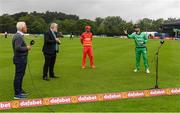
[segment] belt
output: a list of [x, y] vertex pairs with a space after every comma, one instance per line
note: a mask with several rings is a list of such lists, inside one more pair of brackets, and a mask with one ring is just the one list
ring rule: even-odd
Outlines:
[[146, 47], [135, 47], [138, 48], [148, 48]]

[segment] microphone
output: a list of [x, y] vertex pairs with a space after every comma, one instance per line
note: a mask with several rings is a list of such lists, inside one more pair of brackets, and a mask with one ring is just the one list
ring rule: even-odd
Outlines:
[[160, 41], [161, 45], [162, 45], [166, 42], [163, 40]]
[[35, 43], [35, 41], [33, 40], [31, 40], [30, 44], [32, 47]]

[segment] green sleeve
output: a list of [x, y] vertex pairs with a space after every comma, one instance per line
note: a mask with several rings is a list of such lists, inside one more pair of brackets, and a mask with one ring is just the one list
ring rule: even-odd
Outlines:
[[146, 44], [148, 41], [148, 36], [145, 32], [144, 34], [144, 43]]
[[135, 37], [134, 38], [134, 33], [127, 36], [129, 39], [134, 39]]

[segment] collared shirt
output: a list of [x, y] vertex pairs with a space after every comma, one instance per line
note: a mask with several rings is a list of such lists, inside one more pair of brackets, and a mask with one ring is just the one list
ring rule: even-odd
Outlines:
[[55, 39], [56, 37], [55, 32], [51, 29], [50, 29], [54, 37]]
[[18, 33], [23, 36], [24, 36], [24, 33], [20, 31], [17, 31], [17, 33]]

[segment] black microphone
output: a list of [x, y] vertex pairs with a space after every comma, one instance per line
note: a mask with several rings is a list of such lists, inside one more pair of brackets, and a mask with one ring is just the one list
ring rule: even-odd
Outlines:
[[166, 42], [163, 40], [160, 41], [161, 45], [162, 45]]
[[30, 44], [32, 47], [35, 43], [35, 41], [33, 40], [31, 40]]

